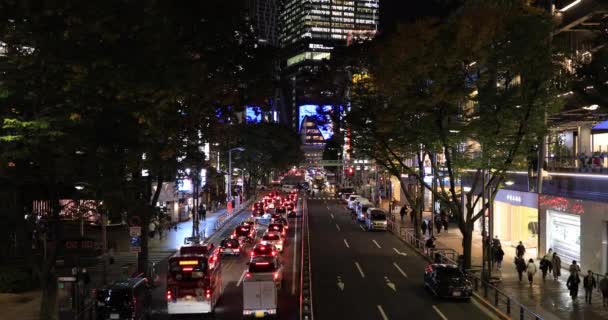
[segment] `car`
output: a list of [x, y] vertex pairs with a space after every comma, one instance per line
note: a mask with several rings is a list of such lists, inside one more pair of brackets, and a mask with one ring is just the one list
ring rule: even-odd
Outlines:
[[354, 189], [352, 188], [340, 188], [336, 191], [335, 196], [335, 197], [343, 201], [345, 201], [345, 200], [349, 195], [354, 194]]
[[268, 232], [277, 232], [284, 236], [286, 235], [286, 229], [283, 224], [279, 223], [272, 223], [268, 225]]
[[249, 266], [247, 271], [245, 274], [245, 279], [250, 279], [253, 277], [258, 276], [262, 274], [272, 274], [272, 278], [275, 282], [276, 286], [280, 289], [282, 287], [283, 279], [283, 270], [282, 265], [277, 257], [259, 256], [252, 258], [248, 265]]
[[256, 237], [256, 233], [255, 228], [248, 226], [241, 225], [236, 227], [231, 236], [231, 238], [245, 241], [249, 242], [253, 242], [253, 241]]
[[286, 215], [287, 213], [287, 208], [286, 210], [285, 206], [280, 206], [275, 209], [275, 213], [281, 215]]
[[221, 241], [220, 246], [220, 254], [223, 255], [234, 255], [236, 256], [241, 255], [242, 251], [242, 246], [240, 241], [236, 239], [232, 238], [226, 238]]
[[272, 214], [271, 215], [270, 220], [271, 218], [271, 223], [274, 223], [275, 220], [283, 217], [282, 216], [280, 213], [276, 213], [276, 212]]
[[124, 280], [115, 281], [110, 285], [96, 291], [96, 309], [97, 319], [147, 319], [149, 316], [149, 311], [152, 306], [152, 301], [151, 290], [145, 278], [137, 277], [139, 278], [131, 278]]
[[292, 191], [297, 191], [297, 190], [296, 186], [289, 184], [285, 184], [281, 187], [281, 191], [287, 193], [294, 192]]
[[264, 201], [256, 201], [252, 206], [252, 211], [259, 210], [263, 210], [265, 205]]
[[278, 255], [278, 252], [275, 246], [271, 244], [267, 244], [257, 243], [252, 249], [250, 253], [251, 258], [252, 257], [265, 256], [269, 256], [273, 257]]
[[279, 223], [283, 225], [284, 227], [284, 229], [288, 229], [288, 223], [287, 219], [283, 217], [278, 217], [280, 218], [274, 219], [273, 223]]
[[264, 215], [264, 210], [262, 209], [256, 209], [252, 211], [252, 218], [255, 218], [260, 217]]
[[242, 227], [243, 226], [247, 226], [251, 227], [255, 229], [257, 226], [257, 224], [255, 220], [251, 219], [248, 219], [241, 222]]
[[366, 214], [365, 221], [365, 226], [368, 231], [381, 230], [386, 231], [388, 227], [387, 215], [385, 211], [381, 209], [377, 208], [369, 208]]
[[347, 208], [353, 210], [354, 208], [355, 202], [358, 198], [362, 198], [361, 197], [360, 195], [356, 195], [352, 194], [354, 195], [350, 195], [347, 200]]
[[262, 236], [260, 243], [264, 245], [273, 245], [276, 249], [277, 251], [281, 252], [283, 251], [283, 247], [284, 241], [280, 233], [274, 232], [268, 232]]
[[445, 298], [464, 299], [470, 299], [472, 295], [472, 288], [471, 283], [457, 265], [453, 264], [431, 264], [426, 267], [424, 277], [424, 286], [430, 290], [436, 296]]

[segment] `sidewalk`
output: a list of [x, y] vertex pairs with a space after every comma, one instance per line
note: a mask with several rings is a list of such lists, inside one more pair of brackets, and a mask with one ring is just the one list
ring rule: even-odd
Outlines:
[[[561, 276], [557, 281], [549, 274], [544, 282], [540, 268], [536, 275], [531, 288], [524, 273], [524, 280], [520, 283], [514, 264], [515, 248], [510, 246], [504, 246], [505, 255], [503, 261], [502, 270], [492, 269], [492, 277], [498, 277], [502, 280], [496, 285], [500, 290], [517, 300], [531, 310], [547, 320], [560, 319], [608, 319], [608, 308], [602, 307], [601, 293], [594, 289], [591, 305], [584, 303], [584, 288], [580, 284], [578, 302], [573, 302], [566, 287], [566, 282], [570, 271], [562, 269]], [[435, 233], [437, 248], [450, 248], [462, 254], [462, 236], [458, 228], [454, 223], [450, 223], [447, 234], [443, 229], [440, 234]], [[472, 266], [482, 266], [482, 242], [480, 233], [474, 232], [473, 243]], [[393, 212], [397, 224], [406, 229], [413, 231], [409, 213], [403, 223], [398, 212], [400, 208], [396, 208]], [[535, 259], [535, 264], [539, 267], [539, 262], [535, 252], [526, 252], [525, 261], [531, 258]], [[562, 268], [568, 268], [570, 261], [562, 261]], [[586, 275], [586, 271], [582, 271], [582, 275]]]

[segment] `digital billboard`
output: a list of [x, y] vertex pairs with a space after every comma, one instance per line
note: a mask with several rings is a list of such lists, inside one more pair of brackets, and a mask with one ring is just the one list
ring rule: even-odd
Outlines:
[[316, 122], [319, 129], [325, 140], [329, 139], [333, 134], [333, 128], [331, 119], [330, 115], [333, 111], [333, 106], [329, 105], [320, 106], [318, 105], [301, 105], [299, 108], [299, 121], [298, 130], [300, 130], [304, 119], [306, 117], [312, 118]]

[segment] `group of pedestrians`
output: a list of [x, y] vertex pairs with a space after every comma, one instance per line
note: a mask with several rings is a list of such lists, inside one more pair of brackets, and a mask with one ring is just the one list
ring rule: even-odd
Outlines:
[[[568, 269], [570, 273], [567, 280], [566, 285], [573, 301], [577, 301], [578, 297], [578, 293], [581, 282], [585, 291], [585, 303], [591, 304], [592, 298], [593, 290], [598, 288], [598, 284], [592, 271], [588, 270], [587, 274], [581, 279], [581, 267], [574, 259]], [[533, 285], [534, 276], [537, 272], [537, 266], [531, 257], [526, 264], [524, 257], [526, 250], [521, 240], [516, 248], [515, 266], [521, 283], [524, 271], [527, 275], [530, 286]], [[548, 274], [552, 274], [554, 280], [558, 280], [561, 275], [562, 264], [561, 259], [557, 253], [549, 249], [540, 261], [539, 269], [542, 271], [543, 282]], [[603, 306], [608, 308], [608, 272], [599, 282], [599, 288], [602, 295]]]

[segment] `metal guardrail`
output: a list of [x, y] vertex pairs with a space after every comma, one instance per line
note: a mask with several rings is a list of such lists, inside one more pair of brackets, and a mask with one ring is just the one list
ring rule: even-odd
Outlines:
[[231, 212], [227, 212], [219, 216], [215, 222], [214, 227], [214, 231], [219, 229], [223, 227], [231, 218], [238, 214], [248, 206], [250, 205], [252, 200], [248, 200], [240, 204], [238, 208], [236, 208]]
[[[543, 320], [543, 318], [529, 309], [516, 299], [503, 292], [493, 284], [482, 280], [480, 276], [476, 274], [471, 270], [466, 270], [465, 273], [473, 285], [473, 289], [477, 296], [484, 299], [485, 301], [493, 306], [502, 313], [513, 319], [526, 320]], [[458, 262], [459, 253], [450, 248], [425, 248], [425, 242], [417, 238], [410, 232], [401, 228], [396, 223], [392, 223], [389, 229], [392, 232], [426, 258], [429, 262], [446, 263], [460, 265]]]

